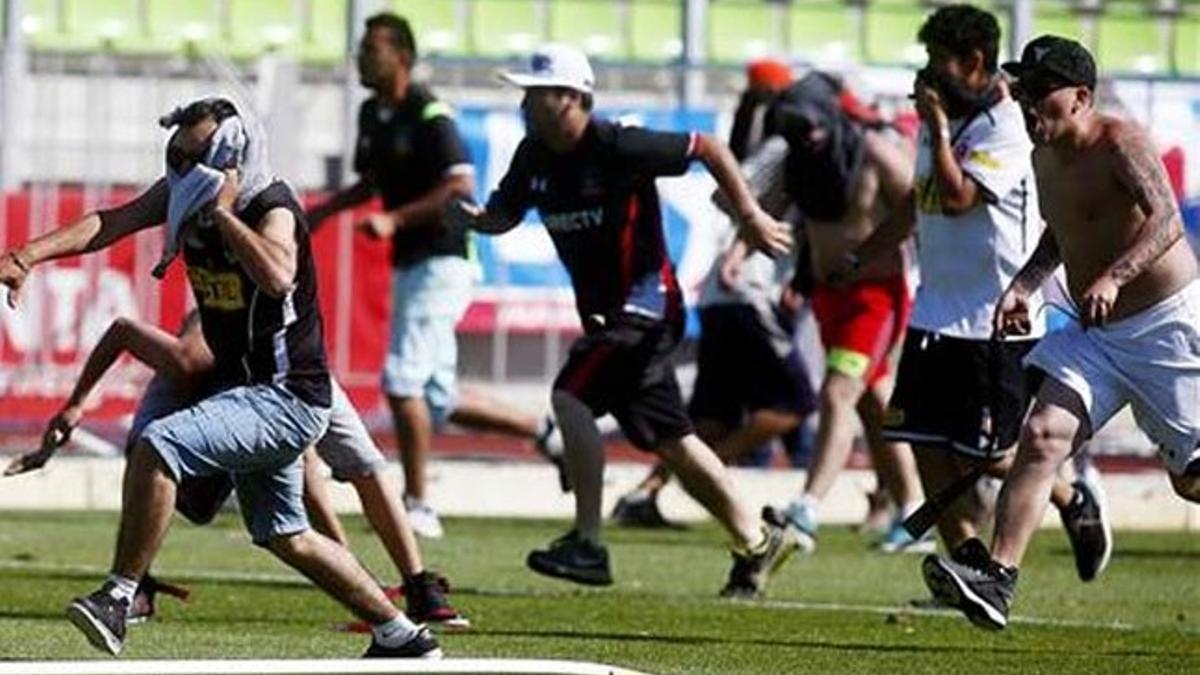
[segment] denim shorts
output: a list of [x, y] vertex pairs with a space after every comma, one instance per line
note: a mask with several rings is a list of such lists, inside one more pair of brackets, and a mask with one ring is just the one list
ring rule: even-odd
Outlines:
[[269, 538], [302, 532], [310, 527], [303, 504], [303, 478], [302, 451], [325, 433], [330, 414], [328, 409], [308, 405], [279, 384], [254, 384], [231, 388], [198, 401], [148, 424], [139, 438], [156, 451], [177, 482], [186, 477], [199, 477], [228, 473], [233, 476], [243, 520], [255, 543], [264, 545]]
[[457, 403], [457, 346], [455, 327], [469, 305], [475, 269], [471, 262], [456, 256], [435, 256], [410, 267], [394, 270], [393, 275], [393, 310], [389, 346], [382, 377], [382, 388], [389, 396], [411, 398], [424, 397], [429, 407], [436, 425], [442, 425]]

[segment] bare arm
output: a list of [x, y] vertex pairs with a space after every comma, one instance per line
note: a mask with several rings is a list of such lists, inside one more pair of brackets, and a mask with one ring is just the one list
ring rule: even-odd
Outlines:
[[[153, 325], [127, 318], [118, 318], [113, 322], [89, 355], [77, 383], [65, 406], [82, 406], [101, 378], [123, 353], [127, 352], [159, 374], [179, 382], [185, 382], [191, 377], [211, 367], [211, 358], [201, 336], [199, 349], [190, 343], [195, 342], [194, 336], [177, 337]], [[193, 331], [199, 333], [199, 323]]]
[[427, 192], [391, 212], [397, 229], [407, 229], [439, 222], [439, 218], [448, 200], [455, 198], [469, 199], [473, 193], [474, 187], [473, 177], [466, 173], [446, 175], [440, 182]]
[[1134, 242], [1106, 272], [1118, 286], [1123, 286], [1136, 278], [1179, 240], [1184, 233], [1176, 202], [1162, 163], [1149, 138], [1131, 125], [1117, 132], [1110, 149], [1111, 157], [1118, 180], [1134, 197], [1145, 218]]
[[1045, 281], [1061, 264], [1061, 256], [1057, 242], [1050, 228], [1045, 228], [1036, 248], [1025, 264], [1013, 279], [1010, 286], [1019, 292], [1028, 295], [1040, 288]]
[[269, 210], [257, 231], [244, 223], [229, 209], [223, 206], [216, 206], [213, 211], [214, 221], [234, 255], [255, 284], [264, 292], [273, 297], [282, 297], [292, 289], [297, 267], [297, 247], [295, 239], [295, 218], [291, 212], [281, 207]]
[[790, 227], [773, 219], [761, 209], [740, 171], [737, 161], [726, 145], [708, 135], [699, 133], [694, 155], [702, 161], [716, 181], [721, 192], [727, 197], [740, 224], [739, 237], [746, 238], [749, 243], [771, 255], [785, 254], [789, 251], [792, 241]]
[[200, 333], [198, 322], [193, 324], [181, 337], [176, 337], [149, 324], [126, 318], [119, 318], [111, 324], [90, 354], [71, 394], [59, 412], [49, 421], [38, 450], [19, 457], [6, 468], [4, 475], [10, 476], [41, 468], [70, 437], [82, 418], [86, 400], [104, 375], [124, 352], [128, 352], [152, 368], [155, 372], [182, 383], [211, 367], [212, 357]]
[[324, 221], [343, 210], [362, 204], [371, 198], [375, 192], [374, 182], [369, 178], [365, 177], [348, 188], [338, 191], [325, 202], [307, 211], [305, 215], [311, 231], [315, 232]]
[[929, 130], [934, 169], [934, 176], [943, 210], [946, 214], [955, 215], [967, 212], [982, 201], [983, 192], [973, 178], [964, 172], [954, 156], [948, 120], [940, 96], [933, 88], [919, 82], [914, 86], [917, 111]]
[[166, 214], [167, 188], [165, 180], [160, 180], [144, 193], [130, 202], [115, 208], [92, 212], [71, 224], [48, 233], [29, 242], [20, 248], [0, 256], [0, 285], [8, 286], [10, 290], [8, 301], [10, 306], [15, 308], [19, 291], [29, 271], [36, 265], [46, 261], [100, 250], [135, 232], [162, 223]]

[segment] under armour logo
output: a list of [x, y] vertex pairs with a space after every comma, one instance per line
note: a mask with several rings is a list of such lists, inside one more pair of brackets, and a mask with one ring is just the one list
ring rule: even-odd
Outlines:
[[543, 193], [547, 191], [548, 187], [548, 179], [544, 177], [535, 176], [531, 178], [530, 187], [531, 191], [534, 192]]
[[1048, 47], [1034, 47], [1033, 50], [1034, 61], [1037, 63], [1041, 62], [1050, 50]]
[[550, 57], [544, 54], [534, 54], [531, 59], [531, 69], [535, 72], [552, 71], [552, 63]]

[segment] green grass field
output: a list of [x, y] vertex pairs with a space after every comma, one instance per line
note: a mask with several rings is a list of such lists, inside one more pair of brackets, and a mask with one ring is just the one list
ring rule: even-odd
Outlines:
[[[475, 623], [470, 633], [443, 635], [443, 645], [450, 656], [556, 658], [599, 661], [657, 673], [881, 673], [964, 672], [1007, 673], [1200, 673], [1200, 536], [1176, 533], [1117, 533], [1117, 553], [1103, 579], [1086, 586], [1078, 582], [1061, 531], [1042, 532], [1022, 573], [1022, 584], [1010, 629], [997, 635], [974, 629], [958, 616], [899, 609], [925, 593], [915, 556], [889, 557], [867, 552], [868, 539], [844, 529], [826, 528], [817, 555], [796, 558], [782, 570], [765, 602], [732, 602], [715, 598], [729, 562], [718, 530], [710, 525], [679, 532], [608, 531], [617, 585], [603, 590], [584, 589], [537, 577], [522, 566], [526, 551], [563, 531], [563, 523], [502, 520], [449, 520], [447, 540], [424, 545], [430, 567], [446, 572], [455, 588], [451, 598]], [[348, 618], [343, 610], [265, 553], [251, 547], [236, 517], [223, 516], [214, 527], [200, 528], [177, 522], [155, 567], [162, 577], [191, 584], [194, 598], [187, 606], [163, 598], [156, 621], [132, 628], [124, 658], [340, 658], [357, 656], [366, 646], [366, 636], [338, 633], [331, 627]], [[64, 619], [63, 609], [71, 597], [94, 589], [107, 565], [115, 530], [114, 513], [0, 513], [0, 659], [95, 658], [99, 656]], [[346, 522], [367, 565], [388, 578], [395, 575], [360, 518]]]

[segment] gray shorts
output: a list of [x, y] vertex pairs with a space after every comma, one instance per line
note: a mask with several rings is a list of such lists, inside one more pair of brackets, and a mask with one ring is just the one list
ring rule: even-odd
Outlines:
[[308, 529], [309, 525], [303, 503], [303, 469], [301, 455], [304, 449], [324, 433], [329, 421], [330, 410], [307, 405], [281, 385], [257, 384], [235, 387], [200, 400], [150, 423], [141, 431], [140, 438], [157, 452], [177, 482], [186, 477], [197, 477], [228, 473], [233, 476], [243, 520], [255, 543], [264, 545], [270, 537], [292, 534]]
[[340, 384], [332, 378], [332, 405], [328, 430], [317, 442], [315, 448], [317, 453], [325, 463], [329, 465], [336, 480], [345, 481], [379, 472], [387, 466], [387, 461], [374, 442], [357, 411]]

